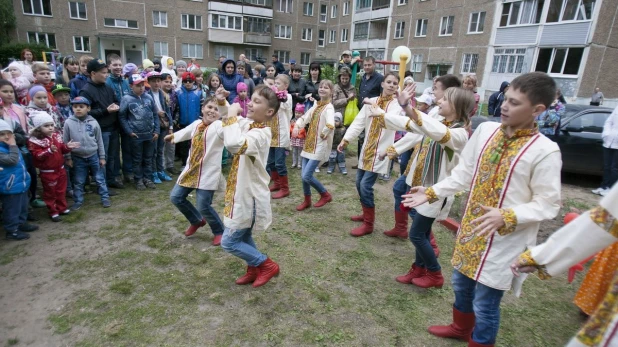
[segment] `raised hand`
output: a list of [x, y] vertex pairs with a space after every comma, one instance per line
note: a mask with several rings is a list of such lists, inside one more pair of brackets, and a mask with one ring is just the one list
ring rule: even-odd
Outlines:
[[400, 105], [403, 105], [408, 104], [412, 97], [416, 95], [416, 84], [414, 81], [413, 83], [405, 87], [402, 91], [398, 93], [398, 101]]
[[226, 100], [227, 96], [229, 96], [229, 93], [221, 84], [217, 90], [216, 89], [215, 96], [217, 100], [217, 101], [221, 101], [221, 102]]

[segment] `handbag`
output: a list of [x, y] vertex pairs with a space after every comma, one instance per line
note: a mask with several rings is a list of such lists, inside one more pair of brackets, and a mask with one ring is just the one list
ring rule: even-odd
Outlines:
[[347, 103], [344, 114], [344, 126], [348, 126], [352, 123], [359, 112], [359, 110], [357, 106], [357, 102], [355, 97], [354, 99], [353, 99]]

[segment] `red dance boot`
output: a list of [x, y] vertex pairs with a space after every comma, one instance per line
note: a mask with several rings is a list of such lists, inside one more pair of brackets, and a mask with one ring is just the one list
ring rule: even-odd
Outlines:
[[311, 195], [305, 195], [303, 203], [299, 204], [296, 208], [297, 211], [301, 211], [310, 207], [311, 207], [312, 203], [311, 199]]
[[220, 246], [221, 244], [222, 234], [219, 234], [214, 236], [212, 243], [213, 246]]
[[438, 248], [437, 242], [433, 234], [433, 231], [431, 231], [430, 234], [430, 244], [433, 249], [434, 253], [437, 259], [439, 257], [440, 251], [439, 246]]
[[468, 347], [494, 347], [494, 344], [489, 345], [487, 344], [482, 344], [475, 342], [471, 337], [468, 343]]
[[402, 239], [407, 239], [408, 237], [407, 227], [408, 221], [408, 213], [403, 211], [395, 211], [395, 227], [389, 231], [385, 231], [384, 234], [389, 237], [398, 237]]
[[325, 193], [320, 193], [321, 197], [318, 202], [313, 206], [317, 208], [318, 208], [323, 206], [332, 201], [332, 195], [328, 192], [323, 192]]
[[464, 341], [471, 341], [471, 335], [475, 325], [475, 313], [464, 313], [458, 310], [453, 305], [453, 323], [446, 326], [431, 326], [428, 328], [428, 332], [438, 337], [458, 339]]
[[249, 266], [248, 265], [246, 274], [238, 278], [235, 282], [238, 285], [244, 285], [249, 284], [254, 282], [258, 276], [258, 268], [256, 267]]
[[363, 222], [364, 220], [364, 205], [363, 207], [361, 203], [361, 207], [363, 208], [363, 212], [359, 215], [355, 215], [350, 217], [351, 220], [357, 222]]
[[355, 237], [361, 237], [372, 233], [374, 229], [375, 213], [375, 207], [363, 207], [364, 220], [362, 225], [352, 230], [350, 234]]
[[261, 286], [267, 283], [271, 278], [279, 275], [280, 269], [277, 263], [276, 263], [269, 258], [267, 260], [257, 267], [258, 271], [258, 275], [254, 282], [252, 286], [256, 288]]
[[188, 237], [194, 234], [199, 228], [204, 226], [206, 224], [206, 220], [203, 218], [199, 223], [194, 225], [190, 225], [187, 229], [184, 234]]
[[271, 197], [274, 199], [280, 199], [289, 196], [290, 193], [289, 188], [288, 177], [286, 176], [279, 176], [280, 190]]
[[413, 279], [412, 284], [422, 288], [430, 288], [434, 287], [438, 288], [442, 288], [444, 283], [444, 279], [442, 275], [440, 270], [434, 272], [427, 270], [425, 274], [421, 277]]
[[280, 185], [280, 178], [279, 174], [275, 171], [272, 171], [271, 174], [271, 179], [273, 183], [269, 188], [271, 192], [280, 190], [281, 186]]
[[426, 268], [421, 267], [414, 264], [413, 263], [410, 269], [407, 274], [400, 276], [396, 277], [396, 281], [405, 284], [412, 284], [412, 280], [416, 278], [418, 278], [424, 275], [426, 271]]

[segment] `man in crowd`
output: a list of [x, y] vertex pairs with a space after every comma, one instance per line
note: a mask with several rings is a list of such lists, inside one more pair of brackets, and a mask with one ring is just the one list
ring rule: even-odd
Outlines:
[[[369, 56], [363, 60], [363, 66], [364, 74], [361, 80], [358, 99], [357, 101], [359, 110], [363, 107], [364, 103], [363, 102], [365, 98], [371, 98], [380, 96], [381, 92], [381, 84], [384, 78], [383, 75], [375, 71], [375, 57]], [[365, 133], [363, 132], [359, 135], [358, 142], [358, 149], [357, 158], [360, 154], [360, 150], [364, 142]], [[357, 165], [352, 168], [357, 169]]]
[[273, 54], [272, 57], [272, 63], [275, 68], [277, 74], [280, 74], [285, 72], [285, 69], [282, 63], [278, 60], [278, 56], [275, 54]]

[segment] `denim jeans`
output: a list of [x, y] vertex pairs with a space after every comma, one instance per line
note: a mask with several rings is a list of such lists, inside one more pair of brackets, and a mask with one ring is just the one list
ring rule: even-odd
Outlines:
[[152, 166], [154, 172], [163, 172], [165, 168], [164, 163], [164, 150], [165, 144], [164, 137], [170, 132], [167, 128], [160, 130], [158, 139], [155, 144], [154, 158]]
[[455, 294], [455, 300], [454, 307], [458, 310], [464, 313], [475, 313], [476, 321], [472, 337], [475, 342], [482, 344], [494, 345], [500, 324], [500, 304], [504, 291], [488, 287], [454, 270], [452, 278], [452, 284]]
[[106, 182], [109, 184], [115, 181], [116, 175], [116, 169], [115, 167], [117, 158], [119, 154], [119, 134], [117, 130], [113, 130], [115, 131], [102, 132], [102, 136], [106, 158], [105, 172]]
[[[202, 220], [202, 216], [207, 221], [214, 235], [218, 235], [223, 233], [223, 224], [219, 216], [212, 206], [213, 195], [215, 191], [190, 188], [184, 187], [176, 184], [170, 194], [170, 200], [187, 219], [193, 226], [197, 224]], [[196, 199], [197, 209], [191, 202], [187, 200], [187, 196], [194, 190], [196, 191]]]
[[361, 203], [363, 207], [373, 208], [375, 207], [374, 200], [374, 194], [373, 187], [378, 177], [378, 173], [362, 170], [359, 168], [357, 171], [356, 184], [357, 190], [359, 194]]
[[18, 230], [19, 226], [27, 222], [29, 197], [28, 196], [28, 192], [18, 194], [14, 194], [0, 195], [0, 200], [2, 203], [2, 223], [6, 233]]
[[133, 162], [133, 168], [134, 180], [137, 181], [145, 178], [151, 181], [153, 172], [152, 168], [155, 145], [152, 134], [138, 134], [138, 138], [131, 138], [131, 151]]
[[267, 258], [267, 256], [258, 251], [255, 243], [252, 237], [252, 231], [255, 221], [255, 208], [254, 210], [253, 219], [251, 227], [246, 229], [231, 229], [226, 227], [223, 234], [221, 244], [222, 248], [227, 252], [244, 260], [250, 266], [256, 267], [262, 264]]
[[410, 150], [405, 152], [400, 155], [399, 158], [400, 174], [403, 175], [407, 167], [408, 163], [411, 159], [413, 149]]
[[402, 201], [403, 200], [401, 196], [409, 192], [410, 188], [411, 187], [406, 184], [406, 176], [401, 175], [395, 182], [393, 186], [393, 191], [395, 203], [394, 207], [396, 212], [400, 212], [400, 205]]
[[120, 176], [120, 169], [122, 169], [123, 176], [128, 177], [133, 174], [132, 164], [133, 158], [132, 160], [131, 147], [131, 137], [123, 132], [120, 134], [121, 138], [122, 164], [122, 166], [116, 167], [116, 176]]
[[345, 157], [345, 150], [342, 152], [338, 152], [335, 148], [333, 151], [332, 149], [329, 158], [329, 162], [328, 171], [333, 173], [335, 169], [335, 165], [339, 167], [340, 172], [347, 172], [346, 168]]
[[279, 176], [287, 176], [288, 174], [286, 164], [286, 149], [281, 147], [270, 147], [266, 168], [269, 176], [273, 170], [276, 170]]
[[84, 198], [84, 186], [89, 173], [93, 173], [98, 186], [99, 194], [101, 198], [101, 201], [109, 200], [109, 196], [105, 177], [104, 168], [100, 167], [98, 154], [95, 154], [87, 158], [84, 158], [72, 155], [74, 175], [74, 202], [77, 204], [83, 204]]
[[618, 178], [618, 149], [612, 149], [603, 147], [604, 159], [604, 164], [603, 181], [601, 185], [602, 188], [610, 188], [617, 182]]
[[305, 196], [311, 196], [311, 187], [315, 188], [320, 194], [327, 192], [326, 188], [324, 187], [318, 179], [313, 176], [316, 169], [321, 162], [317, 160], [312, 160], [302, 157], [302, 174], [301, 174], [303, 185], [303, 192]]
[[429, 241], [432, 225], [435, 219], [424, 216], [416, 212], [409, 233], [409, 238], [415, 247], [415, 265], [426, 268], [433, 272], [441, 270], [441, 268]]

